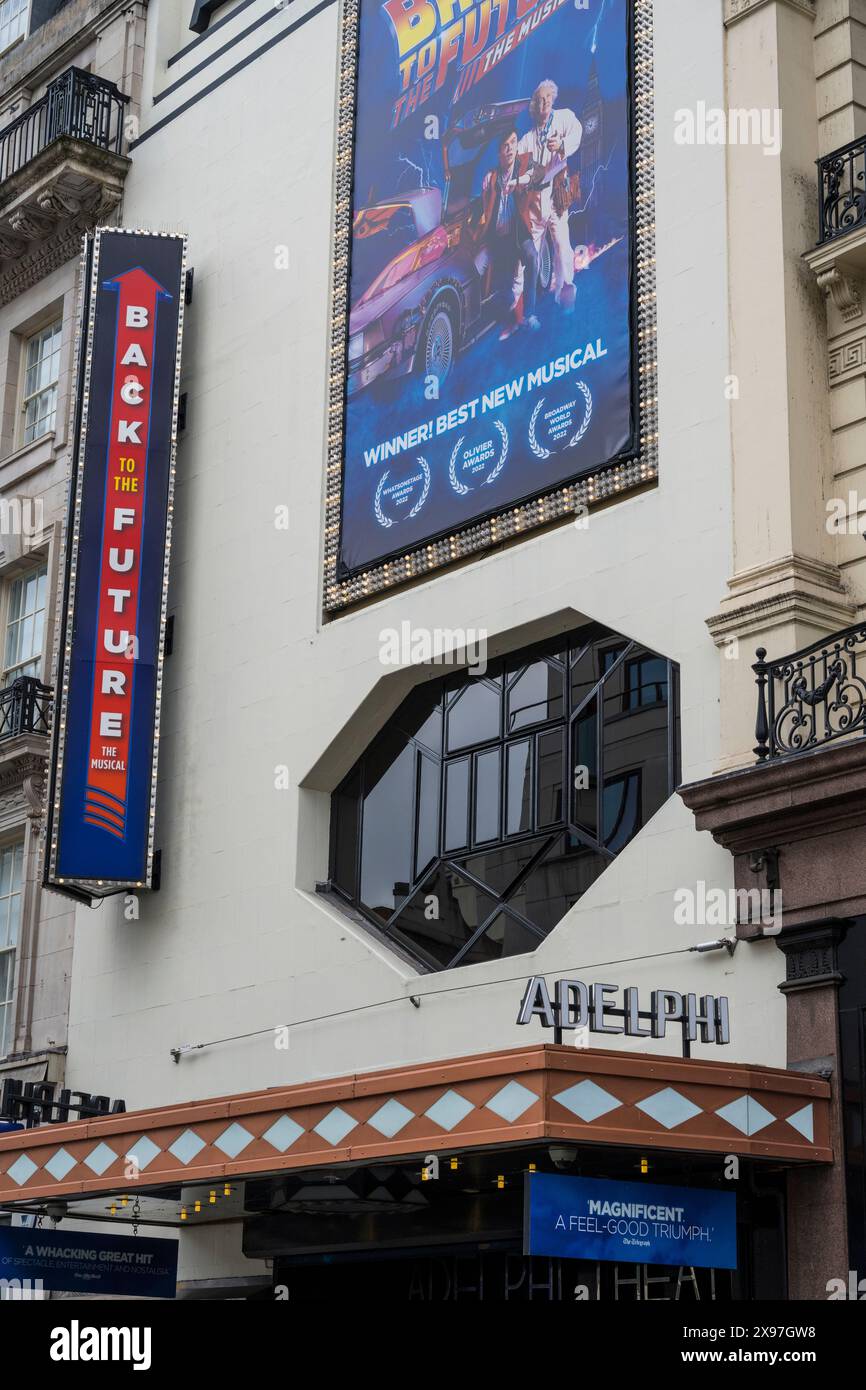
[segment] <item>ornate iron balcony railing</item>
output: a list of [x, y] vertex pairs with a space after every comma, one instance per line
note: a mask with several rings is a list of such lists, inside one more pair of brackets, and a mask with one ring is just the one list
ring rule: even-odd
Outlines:
[[754, 667], [758, 694], [755, 753], [758, 761], [798, 753], [859, 732], [866, 733], [866, 625], [860, 623], [775, 662], [766, 662], [766, 650], [759, 647]]
[[30, 676], [19, 677], [7, 688], [0, 690], [0, 741], [25, 733], [33, 733], [47, 735], [50, 731], [50, 724], [53, 700], [53, 689]]
[[71, 66], [47, 86], [46, 94], [0, 132], [0, 183], [8, 179], [54, 141], [64, 136], [81, 140], [109, 152], [121, 154], [123, 141], [123, 110], [129, 99], [113, 83]]
[[820, 245], [866, 223], [866, 137], [862, 137], [817, 161], [819, 174], [820, 226]]

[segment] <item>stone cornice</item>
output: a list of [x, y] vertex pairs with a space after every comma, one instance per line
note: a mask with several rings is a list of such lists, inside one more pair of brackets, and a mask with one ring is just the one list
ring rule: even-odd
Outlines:
[[788, 842], [866, 825], [866, 738], [861, 734], [853, 739], [724, 773], [679, 788], [679, 795], [695, 816], [697, 829], [709, 831], [717, 842], [736, 854], [770, 843]]
[[725, 0], [724, 7], [724, 23], [726, 27], [730, 27], [736, 23], [749, 17], [759, 10], [770, 4], [777, 4], [794, 10], [813, 20], [817, 17], [813, 0]]

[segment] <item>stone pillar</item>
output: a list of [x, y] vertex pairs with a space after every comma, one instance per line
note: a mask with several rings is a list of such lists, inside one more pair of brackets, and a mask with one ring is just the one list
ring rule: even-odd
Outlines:
[[[727, 149], [732, 398], [731, 405], [734, 546], [732, 576], [718, 613], [709, 619], [710, 630], [722, 653], [722, 770], [750, 763], [754, 736], [754, 695], [750, 668], [756, 646], [765, 647], [773, 659], [853, 622], [853, 608], [841, 582], [832, 535], [827, 532], [825, 502], [832, 473], [824, 298], [802, 256], [817, 241], [818, 191], [815, 163], [819, 153], [814, 52], [816, 11], [812, 0], [725, 0], [726, 64], [729, 140]], [[730, 111], [759, 113], [770, 131], [778, 114], [781, 146], [773, 151], [767, 142], [730, 143]]]
[[827, 1281], [840, 1278], [847, 1284], [849, 1264], [840, 1077], [837, 989], [842, 977], [838, 969], [837, 949], [849, 925], [844, 921], [832, 920], [785, 930], [776, 942], [786, 959], [786, 981], [778, 987], [787, 996], [787, 1068], [827, 1076], [832, 1087], [830, 1137], [835, 1159], [832, 1167], [791, 1168], [787, 1182], [787, 1224], [789, 1299], [794, 1300], [827, 1300]]

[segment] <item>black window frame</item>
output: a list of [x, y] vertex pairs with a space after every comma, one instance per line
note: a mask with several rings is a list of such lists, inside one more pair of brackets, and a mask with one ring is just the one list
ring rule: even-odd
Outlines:
[[[490, 663], [483, 676], [465, 670], [447, 673], [412, 690], [332, 793], [329, 886], [387, 938], [438, 873], [451, 871], [494, 900], [493, 909], [444, 966], [419, 947], [408, 946], [404, 935], [394, 942], [423, 968], [437, 971], [458, 967], [503, 911], [540, 945], [548, 934], [510, 903], [527, 879], [556, 849], [563, 836], [574, 851], [587, 850], [604, 861], [595, 878], [617, 857], [629, 840], [613, 851], [604, 842], [604, 790], [612, 779], [639, 773], [639, 808], [637, 833], [675, 790], [679, 780], [679, 672], [676, 663], [635, 641], [593, 622], [567, 633], [510, 653]], [[367, 760], [396, 729], [414, 749], [409, 863], [413, 881], [394, 883], [394, 908], [376, 912], [361, 899]], [[641, 762], [629, 754], [629, 765], [605, 774], [605, 728], [629, 718], [667, 709], [665, 749], [667, 776], [663, 798], [643, 817], [640, 810], [644, 784]], [[525, 672], [541, 660], [561, 673], [561, 713], [509, 731], [508, 694]], [[457, 702], [455, 696], [477, 681], [497, 684], [499, 703], [498, 728], [472, 742], [448, 752], [449, 714]], [[595, 835], [577, 822], [574, 753], [577, 721], [595, 699]], [[563, 750], [561, 816], [548, 824], [539, 824], [538, 747], [543, 736], [560, 730]], [[499, 836], [492, 840], [476, 841], [478, 757], [497, 750], [499, 758]], [[531, 759], [528, 795], [529, 827], [508, 834], [508, 749], [528, 741]], [[439, 767], [438, 851], [420, 868], [419, 849], [421, 769], [424, 760]], [[530, 858], [498, 893], [467, 866], [480, 855], [533, 844], [537, 844]], [[466, 844], [446, 850], [446, 791], [450, 767], [467, 762]], [[667, 699], [629, 708], [629, 666], [651, 659], [666, 662]], [[354, 779], [358, 782], [353, 814], [356, 834], [352, 885], [338, 880], [337, 847], [340, 834], [340, 808]], [[405, 731], [410, 702], [421, 697], [429, 701], [431, 689], [439, 696], [430, 709], [439, 709], [439, 752]], [[573, 698], [573, 672], [592, 647], [592, 682], [579, 698]], [[606, 699], [605, 687], [620, 679], [623, 698]]]

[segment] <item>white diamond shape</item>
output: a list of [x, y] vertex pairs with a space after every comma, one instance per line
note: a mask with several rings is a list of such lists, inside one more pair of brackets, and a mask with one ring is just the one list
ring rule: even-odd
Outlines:
[[359, 1122], [339, 1107], [335, 1107], [314, 1127], [314, 1131], [333, 1146], [338, 1145]]
[[111, 1164], [117, 1159], [118, 1155], [104, 1142], [100, 1142], [82, 1161], [98, 1176], [102, 1176]]
[[31, 1160], [27, 1154], [21, 1154], [9, 1168], [6, 1174], [19, 1186], [24, 1185], [37, 1170], [38, 1165]]
[[236, 1121], [214, 1140], [214, 1145], [229, 1157], [233, 1159], [251, 1143], [254, 1136]]
[[129, 1150], [126, 1155], [127, 1160], [134, 1162], [139, 1172], [144, 1170], [162, 1150], [146, 1136], [141, 1136]]
[[810, 1103], [786, 1119], [789, 1124], [811, 1143], [814, 1143], [814, 1126], [813, 1105]]
[[742, 1133], [752, 1137], [778, 1118], [769, 1112], [751, 1096], [742, 1096], [718, 1110], [717, 1114]]
[[192, 1129], [187, 1129], [178, 1137], [170, 1147], [168, 1151], [184, 1165], [189, 1164], [205, 1146], [205, 1142]]
[[304, 1132], [303, 1128], [287, 1115], [282, 1115], [261, 1137], [279, 1152], [285, 1152]]
[[449, 1090], [442, 1096], [425, 1112], [426, 1116], [445, 1131], [450, 1132], [476, 1107], [464, 1097], [455, 1091]]
[[622, 1102], [594, 1083], [587, 1079], [556, 1095], [556, 1100], [583, 1121], [588, 1123], [621, 1106]]
[[637, 1108], [644, 1112], [668, 1130], [675, 1128], [702, 1112], [701, 1108], [672, 1088], [669, 1087], [637, 1103]]
[[517, 1119], [538, 1099], [537, 1095], [516, 1081], [511, 1080], [487, 1102], [485, 1107], [507, 1121], [512, 1123]]
[[64, 1148], [60, 1148], [44, 1166], [45, 1170], [57, 1181], [62, 1181], [76, 1165], [77, 1160], [70, 1155]]
[[412, 1111], [393, 1098], [391, 1098], [376, 1111], [367, 1122], [372, 1127], [385, 1137], [390, 1139], [400, 1132], [415, 1116]]

